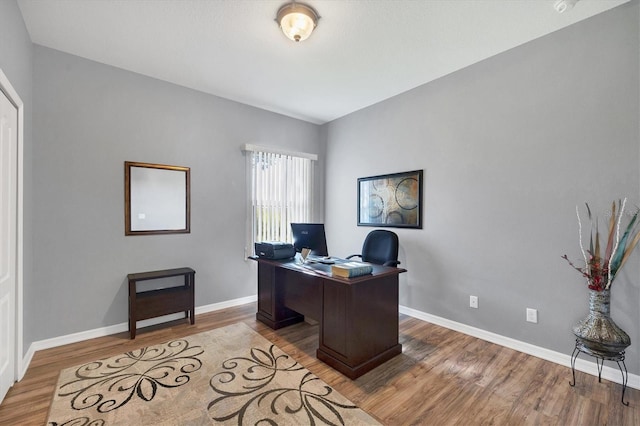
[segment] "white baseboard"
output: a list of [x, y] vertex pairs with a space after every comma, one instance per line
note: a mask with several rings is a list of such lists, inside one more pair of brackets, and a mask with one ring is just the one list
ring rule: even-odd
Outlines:
[[[527, 354], [571, 368], [571, 356], [510, 338], [467, 325], [429, 314], [400, 305], [400, 313], [456, 331]], [[575, 369], [598, 377], [597, 366], [595, 362], [584, 359], [578, 358], [575, 364]], [[622, 384], [622, 375], [620, 370], [607, 366], [603, 366], [601, 378], [617, 383]], [[632, 374], [628, 374], [628, 379], [627, 386], [636, 389], [640, 389], [640, 375]]]
[[[571, 367], [571, 356], [510, 338], [460, 323], [403, 306], [399, 306], [400, 313], [490, 342], [568, 367]], [[104, 336], [128, 331], [128, 323], [123, 323], [115, 325], [34, 342], [30, 346], [23, 359], [19, 379], [23, 377], [36, 351], [42, 350]], [[220, 310], [257, 301], [257, 295], [246, 297], [208, 305], [196, 307], [195, 312], [199, 314]], [[168, 321], [183, 318], [183, 314], [179, 313], [137, 322], [138, 328], [142, 328]], [[576, 370], [597, 376], [598, 372], [595, 362], [578, 358], [575, 365]], [[605, 365], [602, 370], [601, 378], [617, 383], [622, 384], [622, 377], [619, 370]], [[636, 389], [640, 389], [640, 375], [629, 374], [627, 386]]]
[[[22, 361], [20, 368], [19, 381], [23, 378], [36, 351], [42, 350], [95, 338], [129, 331], [127, 322], [101, 328], [80, 332], [58, 337], [33, 342], [30, 346]], [[257, 296], [255, 295], [198, 307], [195, 308], [195, 315], [224, 309], [257, 301]], [[154, 318], [137, 322], [138, 329], [158, 324], [165, 322], [184, 318], [184, 313], [178, 313]]]

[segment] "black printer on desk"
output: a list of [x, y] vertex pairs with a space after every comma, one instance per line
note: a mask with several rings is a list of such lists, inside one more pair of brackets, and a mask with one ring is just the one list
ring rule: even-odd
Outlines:
[[292, 244], [283, 242], [272, 241], [268, 242], [255, 242], [255, 253], [258, 257], [277, 260], [278, 259], [287, 259], [291, 258], [295, 256], [295, 250]]

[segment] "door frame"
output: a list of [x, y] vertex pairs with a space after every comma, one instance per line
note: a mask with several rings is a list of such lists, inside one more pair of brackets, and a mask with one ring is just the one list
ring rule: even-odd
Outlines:
[[24, 214], [23, 210], [24, 170], [23, 144], [24, 126], [24, 104], [18, 94], [1, 68], [0, 69], [0, 89], [14, 105], [18, 111], [17, 148], [17, 167], [16, 171], [17, 183], [16, 223], [17, 227], [16, 232], [16, 264], [15, 319], [15, 350], [14, 381], [20, 381], [24, 375], [23, 366], [24, 362], [23, 345], [23, 275], [24, 271], [23, 248]]

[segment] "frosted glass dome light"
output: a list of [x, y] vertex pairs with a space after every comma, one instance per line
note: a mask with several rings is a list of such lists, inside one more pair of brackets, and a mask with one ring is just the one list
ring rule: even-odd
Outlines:
[[308, 38], [317, 25], [319, 17], [316, 11], [308, 5], [293, 2], [284, 5], [278, 10], [276, 20], [286, 37], [296, 42], [304, 40]]

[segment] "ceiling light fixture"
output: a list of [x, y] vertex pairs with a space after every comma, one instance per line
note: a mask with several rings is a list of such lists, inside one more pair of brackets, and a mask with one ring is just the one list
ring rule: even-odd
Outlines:
[[277, 13], [276, 21], [286, 36], [293, 41], [298, 42], [307, 39], [315, 28], [320, 17], [314, 9], [309, 6], [293, 1], [282, 6]]
[[555, 10], [559, 13], [563, 13], [568, 10], [573, 8], [575, 5], [579, 0], [557, 0], [554, 5]]

